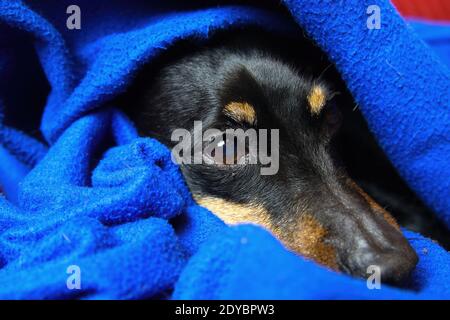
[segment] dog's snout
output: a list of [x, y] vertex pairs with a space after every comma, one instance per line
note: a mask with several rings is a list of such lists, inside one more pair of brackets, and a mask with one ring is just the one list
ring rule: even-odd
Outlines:
[[[328, 205], [326, 212], [328, 218], [323, 220], [327, 223], [329, 231], [328, 238], [335, 248], [338, 267], [343, 271], [358, 277], [367, 278], [377, 269], [380, 273], [381, 281], [388, 283], [397, 283], [406, 278], [417, 264], [418, 258], [416, 253], [402, 233], [398, 225], [389, 213], [380, 206], [357, 186], [353, 184], [344, 192], [338, 192]], [[340, 219], [332, 219], [338, 217]]]
[[388, 283], [394, 283], [399, 282], [408, 276], [417, 263], [418, 259], [417, 254], [403, 235], [399, 230], [383, 220], [376, 217], [371, 223], [366, 223], [365, 227], [354, 230], [351, 249], [341, 262], [341, 267], [353, 275], [365, 278], [369, 277], [375, 269], [380, 272], [381, 281]]
[[375, 272], [379, 272], [380, 278], [382, 282], [391, 283], [399, 282], [408, 276], [417, 263], [417, 255], [411, 247], [404, 247], [401, 249], [386, 249], [388, 250], [368, 248], [354, 253], [347, 266], [351, 274], [365, 278], [367, 278]]

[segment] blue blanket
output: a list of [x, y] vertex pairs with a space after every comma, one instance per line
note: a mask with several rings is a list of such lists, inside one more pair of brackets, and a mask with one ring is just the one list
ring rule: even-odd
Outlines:
[[[215, 30], [238, 26], [256, 25], [275, 32], [306, 33], [325, 51], [338, 68], [382, 147], [407, 183], [446, 224], [450, 226], [450, 84], [449, 27], [405, 23], [387, 0], [286, 0], [282, 2], [293, 15], [290, 21], [276, 13], [248, 6], [208, 5], [208, 1], [76, 1], [81, 10], [81, 30], [68, 30], [66, 9], [73, 1], [0, 1], [0, 187], [5, 195], [0, 197], [0, 298], [71, 298], [94, 299], [114, 298], [211, 299], [231, 298], [336, 299], [354, 298], [381, 299], [415, 299], [450, 298], [450, 254], [432, 241], [412, 232], [404, 232], [421, 259], [407, 287], [401, 289], [382, 284], [381, 290], [368, 290], [365, 281], [333, 272], [289, 252], [265, 230], [251, 225], [228, 227], [208, 211], [194, 203], [176, 166], [171, 162], [169, 150], [153, 138], [139, 138], [133, 125], [113, 104], [113, 98], [124, 91], [139, 68], [161, 54], [177, 40], [192, 36], [205, 40]], [[369, 30], [366, 25], [368, 5], [381, 7], [381, 28]], [[74, 265], [79, 272], [80, 289], [69, 286]]]

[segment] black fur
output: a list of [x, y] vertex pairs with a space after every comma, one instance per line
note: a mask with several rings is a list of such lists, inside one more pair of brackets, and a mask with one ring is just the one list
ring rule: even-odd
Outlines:
[[155, 137], [170, 147], [175, 144], [170, 139], [173, 130], [179, 128], [192, 129], [195, 120], [203, 120], [203, 130], [210, 128], [224, 129], [244, 126], [223, 115], [223, 107], [230, 102], [247, 102], [254, 106], [257, 116], [257, 128], [275, 128], [280, 130], [280, 167], [277, 175], [265, 176], [260, 174], [259, 165], [232, 166], [198, 165], [184, 165], [181, 170], [193, 195], [210, 196], [241, 204], [258, 203], [267, 209], [275, 226], [288, 232], [301, 214], [310, 213], [327, 231], [327, 243], [335, 248], [339, 267], [343, 271], [360, 276], [366, 276], [366, 267], [372, 263], [382, 266], [384, 280], [400, 280], [414, 267], [417, 260], [416, 255], [401, 234], [378, 214], [374, 212], [360, 194], [348, 184], [349, 176], [334, 150], [343, 134], [335, 135], [339, 125], [340, 111], [348, 107], [341, 104], [350, 101], [339, 96], [329, 101], [319, 116], [312, 115], [308, 108], [307, 96], [314, 84], [321, 83], [332, 91], [346, 92], [336, 72], [318, 49], [307, 41], [284, 39], [259, 31], [237, 31], [218, 35], [206, 44], [183, 42], [143, 72], [137, 79], [135, 85], [120, 101], [137, 125], [142, 135]]

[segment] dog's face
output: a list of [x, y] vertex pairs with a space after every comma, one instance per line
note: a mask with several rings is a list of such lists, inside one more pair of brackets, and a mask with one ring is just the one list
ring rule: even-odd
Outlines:
[[[339, 165], [333, 150], [333, 138], [340, 125], [339, 106], [335, 105], [330, 85], [320, 79], [302, 75], [280, 60], [259, 54], [239, 55], [228, 57], [226, 51], [196, 57], [181, 62], [163, 71], [146, 99], [146, 117], [138, 116], [137, 122], [141, 132], [158, 137], [169, 146], [175, 145], [170, 139], [173, 129], [183, 128], [192, 132], [195, 120], [202, 121], [203, 131], [214, 128], [225, 138], [202, 142], [205, 151], [212, 142], [214, 148], [221, 148], [227, 164], [205, 155], [208, 160], [198, 164], [183, 164], [181, 169], [195, 200], [229, 224], [255, 223], [269, 230], [289, 249], [329, 267], [357, 276], [366, 277], [369, 265], [380, 266], [383, 281], [397, 281], [407, 275], [417, 262], [417, 256], [404, 237], [394, 219], [353, 182]], [[261, 175], [262, 162], [250, 163], [244, 159], [259, 158], [249, 147], [238, 152], [225, 134], [226, 129], [269, 129], [269, 145], [276, 142], [270, 136], [271, 129], [278, 129], [278, 136], [276, 149], [278, 164], [276, 174]], [[220, 68], [220, 57], [228, 61]]]

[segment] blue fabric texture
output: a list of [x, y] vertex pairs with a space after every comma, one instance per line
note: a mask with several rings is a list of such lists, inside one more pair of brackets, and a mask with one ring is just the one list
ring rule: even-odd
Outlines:
[[[0, 186], [4, 194], [0, 199], [0, 298], [20, 299], [29, 298], [135, 299], [140, 298], [207, 299], [240, 298], [309, 299], [450, 299], [450, 254], [432, 241], [409, 231], [404, 233], [421, 258], [410, 283], [402, 289], [382, 285], [382, 290], [368, 290], [365, 281], [333, 272], [289, 252], [267, 231], [252, 225], [228, 227], [207, 210], [194, 204], [177, 166], [171, 162], [169, 150], [154, 139], [139, 137], [133, 125], [112, 103], [112, 99], [125, 90], [139, 68], [161, 54], [177, 40], [192, 36], [205, 40], [215, 30], [237, 26], [256, 25], [277, 32], [307, 34], [325, 51], [341, 73], [381, 146], [410, 187], [450, 226], [450, 80], [449, 27], [415, 22], [408, 26], [387, 0], [286, 0], [282, 2], [292, 14], [291, 21], [257, 7], [224, 5], [182, 1], [77, 1], [82, 13], [82, 30], [68, 30], [66, 9], [73, 1], [0, 1]], [[368, 5], [381, 7], [382, 29], [369, 30], [366, 25]], [[81, 269], [81, 289], [69, 289], [67, 268], [74, 265]]]

